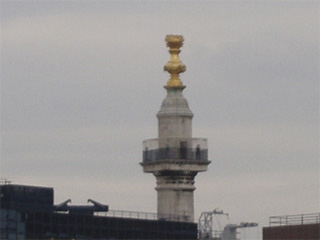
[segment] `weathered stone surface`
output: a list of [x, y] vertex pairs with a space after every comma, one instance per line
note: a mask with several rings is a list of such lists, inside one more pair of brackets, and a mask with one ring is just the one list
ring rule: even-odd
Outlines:
[[160, 109], [157, 115], [158, 119], [158, 137], [157, 141], [152, 140], [147, 143], [157, 144], [157, 149], [148, 145], [144, 149], [144, 160], [141, 164], [145, 173], [153, 173], [157, 181], [156, 189], [158, 196], [158, 215], [176, 215], [181, 216], [184, 221], [194, 222], [194, 198], [193, 193], [196, 188], [194, 179], [198, 172], [206, 171], [210, 162], [206, 159], [200, 157], [200, 153], [207, 153], [207, 149], [200, 149], [200, 143], [197, 147], [193, 146], [194, 140], [192, 137], [192, 122], [193, 114], [189, 107], [188, 103], [182, 93], [185, 87], [177, 75], [182, 72], [181, 69], [172, 70], [180, 61], [178, 58], [179, 49], [173, 47], [182, 47], [183, 38], [179, 36], [173, 35], [167, 40], [170, 45], [171, 60], [166, 66], [166, 70], [170, 72], [172, 77], [166, 87], [167, 95], [163, 101]]

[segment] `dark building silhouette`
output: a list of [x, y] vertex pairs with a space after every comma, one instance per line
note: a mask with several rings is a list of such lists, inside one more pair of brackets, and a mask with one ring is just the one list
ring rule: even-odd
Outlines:
[[116, 211], [109, 210], [107, 205], [101, 204], [92, 200], [88, 200], [94, 205], [67, 205], [70, 201], [68, 200], [58, 205], [53, 205], [54, 193], [53, 188], [18, 185], [6, 184], [8, 185], [0, 185], [1, 205], [1, 224], [0, 229], [1, 235], [1, 239], [103, 239], [197, 239], [197, 224], [188, 222], [182, 222], [179, 216], [172, 216], [172, 220], [167, 220], [171, 218], [149, 213]]
[[292, 215], [278, 216], [270, 217], [269, 221], [270, 227], [263, 227], [263, 239], [266, 240], [303, 240], [301, 239], [310, 240], [320, 240], [320, 213], [315, 213], [313, 214], [306, 214]]

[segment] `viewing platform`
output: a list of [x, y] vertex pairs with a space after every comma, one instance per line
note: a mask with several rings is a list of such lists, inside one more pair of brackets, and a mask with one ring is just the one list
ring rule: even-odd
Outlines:
[[208, 161], [208, 146], [207, 139], [203, 138], [187, 138], [189, 139], [181, 138], [158, 138], [156, 139], [150, 139], [143, 141], [143, 163], [155, 161], [166, 160], [176, 160], [199, 161]]

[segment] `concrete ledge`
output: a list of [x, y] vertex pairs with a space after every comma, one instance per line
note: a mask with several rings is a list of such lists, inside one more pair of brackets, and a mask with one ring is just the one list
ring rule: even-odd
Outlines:
[[208, 166], [211, 162], [212, 161], [208, 161], [194, 160], [196, 161], [188, 160], [173, 160], [168, 159], [166, 160], [158, 160], [146, 162], [142, 162], [140, 163], [143, 168], [144, 172], [149, 173], [151, 173], [161, 171], [181, 171], [200, 172], [207, 171], [208, 167]]

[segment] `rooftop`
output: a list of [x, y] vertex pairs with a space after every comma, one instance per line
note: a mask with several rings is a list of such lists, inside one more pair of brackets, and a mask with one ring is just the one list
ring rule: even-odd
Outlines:
[[312, 213], [308, 214], [299, 214], [291, 215], [275, 216], [271, 216], [269, 219], [269, 226], [281, 226], [294, 225], [313, 224], [320, 223], [320, 213]]

